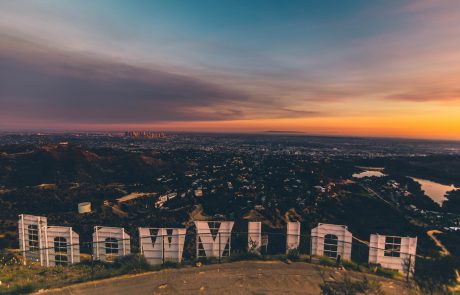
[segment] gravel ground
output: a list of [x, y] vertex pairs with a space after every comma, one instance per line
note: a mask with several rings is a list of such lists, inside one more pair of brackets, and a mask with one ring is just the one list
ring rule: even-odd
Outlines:
[[[289, 264], [277, 261], [270, 262], [253, 261], [249, 262], [240, 262], [165, 270], [137, 275], [125, 276], [104, 280], [74, 285], [60, 289], [45, 291], [41, 291], [40, 294], [82, 294], [109, 295], [124, 294], [128, 295], [151, 294], [283, 294], [320, 294], [319, 286], [322, 282], [321, 271], [326, 280], [330, 281], [339, 279], [346, 274], [352, 278], [362, 278], [363, 274], [342, 270], [320, 267], [316, 265], [301, 262]], [[404, 287], [404, 282], [386, 279], [379, 277], [367, 276], [371, 279], [376, 279], [381, 283], [384, 294], [414, 294]]]

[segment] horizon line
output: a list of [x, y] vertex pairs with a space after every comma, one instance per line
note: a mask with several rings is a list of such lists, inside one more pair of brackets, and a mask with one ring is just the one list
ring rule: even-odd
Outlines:
[[256, 131], [222, 131], [178, 130], [144, 129], [140, 128], [105, 130], [87, 130], [81, 129], [69, 130], [51, 129], [45, 128], [47, 129], [0, 129], [0, 133], [8, 133], [12, 134], [25, 133], [42, 133], [57, 134], [80, 133], [87, 133], [91, 134], [104, 133], [122, 133], [130, 131], [136, 131], [159, 132], [174, 134], [206, 134], [239, 135], [261, 135], [274, 136], [278, 135], [304, 137], [354, 138], [361, 139], [379, 139], [396, 140], [419, 141], [426, 141], [447, 142], [460, 143], [460, 139], [441, 138], [419, 137], [389, 136], [371, 136], [347, 134], [309, 133], [305, 131], [276, 130]]

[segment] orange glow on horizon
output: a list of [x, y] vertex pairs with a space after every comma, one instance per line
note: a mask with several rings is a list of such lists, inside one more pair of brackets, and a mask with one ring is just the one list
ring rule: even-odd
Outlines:
[[314, 135], [347, 136], [415, 138], [426, 139], [460, 140], [460, 116], [456, 118], [448, 117], [421, 117], [412, 116], [408, 117], [389, 117], [385, 118], [373, 117], [345, 117], [323, 118], [279, 119], [241, 120], [217, 121], [189, 122], [170, 122], [155, 124], [140, 124], [92, 125], [74, 126], [75, 129], [88, 130], [124, 130], [128, 129], [153, 130], [195, 132], [232, 132], [251, 133], [271, 131], [291, 131]]

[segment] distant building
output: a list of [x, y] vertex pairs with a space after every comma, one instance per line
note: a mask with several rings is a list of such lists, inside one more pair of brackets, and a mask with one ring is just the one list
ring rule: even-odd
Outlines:
[[314, 186], [315, 190], [319, 191], [317, 192], [325, 193], [326, 191], [327, 190], [323, 187], [318, 185], [319, 186]]
[[81, 214], [87, 213], [91, 213], [91, 202], [83, 202], [78, 204], [78, 212]]
[[164, 203], [168, 201], [168, 200], [175, 199], [173, 198], [177, 197], [177, 192], [173, 192], [173, 193], [166, 194], [159, 197], [159, 199], [155, 202], [155, 206], [156, 208], [160, 208], [163, 207]]
[[128, 131], [124, 133], [125, 137], [144, 138], [164, 138], [166, 137], [165, 133], [161, 132], [142, 131]]
[[143, 193], [135, 192], [124, 196], [117, 199], [116, 199], [119, 204], [123, 203], [130, 202], [139, 198], [148, 197], [150, 197], [156, 195], [156, 193]]
[[254, 209], [257, 210], [265, 210], [265, 207], [259, 204], [255, 205], [254, 204]]

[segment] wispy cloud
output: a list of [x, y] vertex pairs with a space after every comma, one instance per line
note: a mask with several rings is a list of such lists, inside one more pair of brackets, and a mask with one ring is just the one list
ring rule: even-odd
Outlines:
[[443, 88], [429, 88], [421, 86], [418, 89], [408, 92], [399, 93], [386, 96], [387, 99], [394, 100], [406, 101], [419, 102], [439, 102], [460, 101], [460, 88], [447, 89]]
[[59, 122], [80, 122], [101, 124], [120, 123], [148, 123], [166, 121], [205, 121], [265, 117], [293, 117], [315, 115], [316, 112], [293, 110], [284, 107], [282, 102], [271, 102], [267, 105], [261, 106], [254, 103], [251, 94], [230, 85], [224, 85], [186, 74], [184, 75], [149, 66], [141, 67], [111, 60], [63, 51], [55, 48], [49, 48], [34, 41], [2, 35], [4, 41], [0, 47], [0, 101], [2, 105], [0, 115], [11, 117], [14, 113], [19, 118], [33, 118]]

